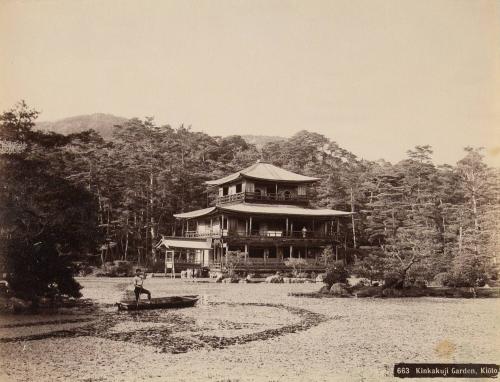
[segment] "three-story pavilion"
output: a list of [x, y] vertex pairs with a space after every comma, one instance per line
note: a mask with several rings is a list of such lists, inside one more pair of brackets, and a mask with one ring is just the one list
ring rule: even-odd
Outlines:
[[249, 167], [220, 179], [205, 182], [217, 194], [211, 207], [173, 215], [182, 223], [181, 236], [163, 237], [159, 245], [178, 253], [176, 258], [187, 267], [199, 266], [219, 269], [224, 263], [227, 251], [241, 251], [245, 256], [240, 268], [257, 271], [276, 270], [284, 267], [284, 261], [293, 258], [301, 258], [306, 260], [310, 269], [321, 269], [320, 255], [325, 246], [338, 244], [339, 235], [339, 219], [349, 215], [349, 212], [313, 208], [309, 205], [308, 190], [319, 179], [294, 173], [260, 161]]

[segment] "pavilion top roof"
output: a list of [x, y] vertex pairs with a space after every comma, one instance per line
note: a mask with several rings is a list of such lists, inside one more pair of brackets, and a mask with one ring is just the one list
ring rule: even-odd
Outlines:
[[319, 181], [319, 178], [310, 177], [298, 174], [278, 167], [268, 163], [260, 162], [260, 161], [244, 169], [219, 179], [205, 182], [209, 185], [221, 185], [232, 182], [241, 178], [246, 178], [271, 181], [276, 182], [303, 183], [310, 183]]

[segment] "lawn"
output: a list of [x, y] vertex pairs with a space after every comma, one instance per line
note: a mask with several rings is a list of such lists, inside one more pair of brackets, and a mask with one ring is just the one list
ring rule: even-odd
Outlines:
[[130, 293], [131, 279], [82, 278], [84, 296], [98, 304], [98, 309], [81, 311], [67, 310], [56, 316], [3, 316], [0, 328], [0, 368], [6, 381], [136, 381], [140, 380], [211, 381], [245, 380], [314, 381], [375, 381], [392, 379], [392, 366], [398, 362], [465, 362], [498, 363], [500, 352], [496, 344], [500, 343], [498, 316], [500, 299], [454, 299], [430, 298], [408, 299], [317, 299], [287, 296], [289, 292], [309, 292], [319, 289], [319, 284], [231, 284], [197, 283], [166, 279], [146, 279], [145, 286], [156, 296], [183, 294], [198, 294], [201, 298], [197, 307], [178, 310], [146, 311], [136, 313], [118, 312], [112, 304]]

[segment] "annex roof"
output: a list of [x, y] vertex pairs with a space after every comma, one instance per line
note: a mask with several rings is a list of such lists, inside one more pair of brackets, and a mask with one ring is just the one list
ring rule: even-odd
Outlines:
[[192, 218], [208, 215], [216, 210], [217, 207], [208, 207], [210, 208], [201, 209], [188, 212], [184, 213], [174, 214], [173, 216], [177, 218], [189, 219]]
[[322, 209], [306, 208], [298, 206], [288, 205], [256, 204], [238, 203], [240, 204], [224, 205], [198, 210], [180, 214], [175, 214], [174, 216], [179, 219], [188, 219], [205, 216], [212, 214], [219, 211], [224, 212], [228, 212], [248, 214], [275, 215], [300, 216], [321, 217], [348, 216], [353, 213], [350, 212], [341, 211], [329, 209]]
[[205, 182], [207, 185], [220, 185], [231, 182], [240, 178], [246, 178], [266, 180], [277, 182], [287, 182], [304, 183], [315, 182], [319, 180], [319, 178], [304, 176], [278, 167], [268, 163], [258, 162], [242, 170], [219, 179]]
[[199, 240], [187, 240], [166, 238], [162, 238], [162, 240], [157, 244], [157, 248], [163, 245], [168, 248], [179, 248], [200, 249], [211, 249], [211, 243], [206, 240], [201, 241]]

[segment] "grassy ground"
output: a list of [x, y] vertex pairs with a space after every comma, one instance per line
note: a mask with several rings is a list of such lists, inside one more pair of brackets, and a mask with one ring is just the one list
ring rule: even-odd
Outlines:
[[287, 296], [291, 292], [312, 292], [320, 287], [313, 284], [224, 284], [184, 282], [179, 280], [147, 279], [144, 285], [156, 296], [183, 294], [200, 294], [201, 300], [197, 307], [170, 311], [117, 312], [113, 303], [130, 294], [130, 279], [85, 278], [80, 280], [84, 286], [83, 295], [99, 304], [98, 311], [81, 311], [67, 310], [56, 316], [3, 316], [0, 325], [0, 369], [5, 381], [171, 381], [247, 381], [352, 381], [369, 381], [390, 380], [393, 366], [396, 362], [467, 362], [498, 363], [500, 334], [498, 316], [500, 304], [499, 299], [452, 299], [430, 298], [408, 299], [315, 299]]

